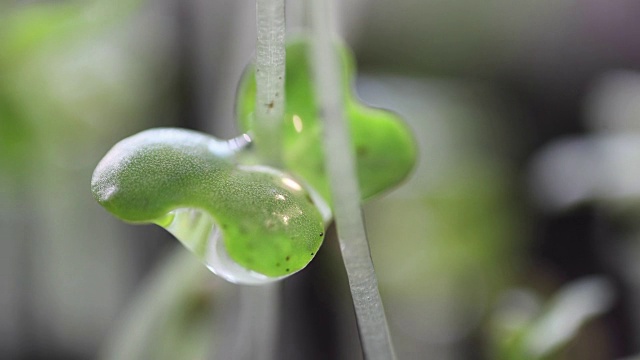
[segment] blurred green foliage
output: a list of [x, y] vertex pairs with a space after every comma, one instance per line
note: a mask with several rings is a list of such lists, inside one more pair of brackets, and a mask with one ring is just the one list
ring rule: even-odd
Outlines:
[[[100, 108], [90, 109], [78, 109], [78, 99], [71, 99], [67, 93], [80, 90], [69, 87], [76, 85], [83, 87], [82, 91], [88, 91], [88, 96], [97, 94], [104, 89], [105, 83], [87, 82], [85, 69], [75, 69], [77, 73], [70, 73], [65, 69], [74, 58], [78, 67], [84, 65], [80, 62], [89, 55], [80, 51], [88, 45], [87, 41], [93, 41], [98, 37], [104, 37], [105, 30], [125, 17], [139, 2], [135, 0], [122, 0], [110, 5], [108, 1], [39, 3], [8, 8], [0, 16], [0, 169], [22, 177], [26, 168], [35, 161], [34, 156], [39, 156], [48, 149], [42, 143], [57, 142], [66, 136], [86, 134], [86, 119], [78, 116], [78, 110], [100, 111]], [[77, 102], [70, 104], [69, 100]]]

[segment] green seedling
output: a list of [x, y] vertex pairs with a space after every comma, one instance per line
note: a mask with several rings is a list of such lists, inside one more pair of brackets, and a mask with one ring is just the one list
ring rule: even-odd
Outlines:
[[[282, 154], [285, 171], [261, 165], [246, 166], [250, 159], [260, 159], [248, 149], [251, 143], [248, 134], [225, 142], [201, 133], [177, 129], [161, 129], [147, 130], [122, 141], [113, 147], [96, 168], [92, 181], [92, 190], [99, 203], [116, 216], [128, 222], [158, 224], [172, 233], [188, 248], [201, 258], [212, 271], [232, 282], [254, 284], [277, 280], [299, 271], [311, 261], [321, 244], [325, 233], [324, 225], [330, 220], [329, 190], [322, 148], [322, 129], [315, 102], [307, 55], [308, 43], [296, 40], [287, 47], [286, 83], [287, 101]], [[410, 131], [395, 114], [362, 105], [350, 92], [345, 101], [357, 162], [357, 170], [363, 198], [368, 198], [395, 185], [405, 178], [416, 161], [416, 146]], [[241, 82], [238, 94], [238, 120], [243, 130], [250, 134], [254, 128], [255, 80], [250, 68]], [[355, 67], [347, 48], [341, 48], [344, 73], [344, 86], [348, 86]]]

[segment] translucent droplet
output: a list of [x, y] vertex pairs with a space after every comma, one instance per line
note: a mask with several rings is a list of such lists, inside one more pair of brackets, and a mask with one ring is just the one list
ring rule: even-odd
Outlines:
[[197, 209], [183, 208], [172, 211], [156, 223], [164, 228], [177, 238], [186, 247], [199, 257], [212, 272], [230, 282], [239, 284], [252, 285], [264, 284], [280, 280], [292, 274], [279, 277], [270, 277], [245, 268], [238, 264], [229, 256], [224, 244], [222, 232], [212, 217], [204, 211]]

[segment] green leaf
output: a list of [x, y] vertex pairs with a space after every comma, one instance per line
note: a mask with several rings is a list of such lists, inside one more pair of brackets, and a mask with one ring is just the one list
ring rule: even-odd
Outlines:
[[[266, 167], [244, 166], [235, 163], [234, 158], [241, 150], [235, 141], [225, 142], [197, 132], [178, 129], [151, 129], [123, 140], [114, 146], [97, 166], [92, 179], [92, 190], [99, 203], [117, 217], [130, 222], [156, 223], [168, 229], [209, 265], [215, 267], [220, 255], [218, 247], [207, 242], [214, 241], [215, 232], [220, 231], [224, 244], [224, 249], [233, 260], [242, 267], [271, 278], [287, 276], [305, 267], [314, 256], [322, 242], [324, 235], [323, 217], [309, 193], [297, 182], [286, 174]], [[208, 216], [188, 211], [183, 209], [196, 209], [204, 211]]]
[[[357, 163], [357, 171], [361, 193], [365, 200], [400, 183], [411, 171], [416, 161], [417, 151], [415, 140], [410, 130], [397, 114], [363, 105], [350, 91], [345, 91], [346, 95], [344, 101]], [[287, 47], [286, 78], [286, 99], [285, 120], [283, 125], [284, 147], [283, 157], [286, 169], [303, 178], [328, 201], [330, 197], [329, 185], [325, 171], [322, 144], [322, 124], [319, 118], [309, 60], [310, 45], [305, 39], [289, 42]], [[241, 130], [249, 133], [253, 128], [253, 115], [256, 99], [256, 88], [254, 68], [249, 66], [239, 85], [236, 111]], [[344, 87], [349, 90], [355, 69], [351, 52], [342, 45], [340, 51], [343, 63]]]

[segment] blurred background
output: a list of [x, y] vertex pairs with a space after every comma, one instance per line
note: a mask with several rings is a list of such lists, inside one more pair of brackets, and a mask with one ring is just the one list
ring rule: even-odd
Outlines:
[[[402, 113], [418, 140], [421, 158], [407, 183], [364, 206], [372, 254], [399, 359], [640, 359], [640, 293], [640, 21], [640, 2], [633, 0], [472, 1], [468, 0], [343, 0], [337, 10], [341, 32], [356, 54], [360, 74], [353, 86], [364, 102]], [[255, 42], [255, 2], [246, 0], [177, 0], [9, 1], [0, 1], [0, 359], [230, 359], [238, 346], [239, 288], [214, 277], [165, 232], [154, 226], [132, 226], [117, 221], [93, 200], [89, 185], [94, 166], [115, 142], [142, 129], [157, 126], [178, 126], [201, 130], [225, 139], [236, 135], [234, 104], [236, 85], [244, 67], [251, 61]], [[315, 260], [304, 271], [284, 281], [277, 359], [361, 359], [349, 293], [336, 239], [330, 235]], [[287, 8], [290, 33], [305, 27], [304, 2], [290, 1]]]

